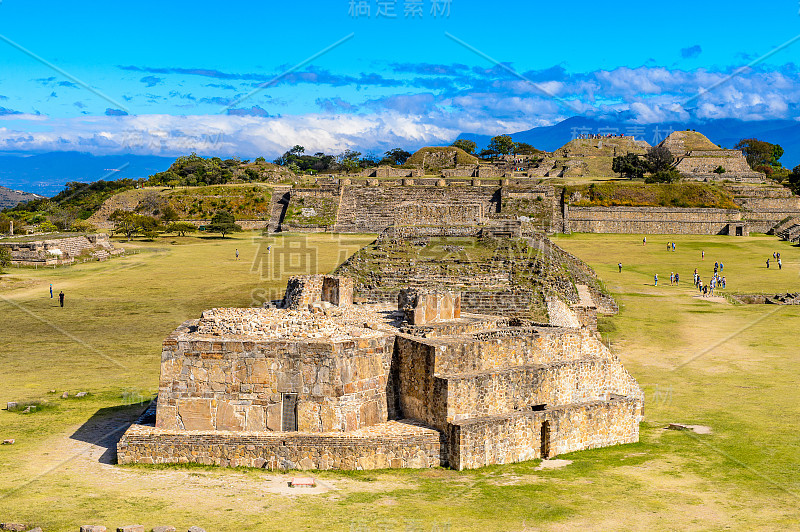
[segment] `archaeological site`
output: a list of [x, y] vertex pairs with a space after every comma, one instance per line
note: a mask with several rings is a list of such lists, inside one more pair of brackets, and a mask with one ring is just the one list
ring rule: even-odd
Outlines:
[[548, 323], [537, 323], [527, 318], [463, 312], [461, 292], [418, 288], [397, 290], [394, 302], [355, 303], [353, 279], [340, 276], [315, 275], [291, 278], [279, 308], [213, 309], [179, 327], [163, 343], [158, 401], [124, 435], [117, 446], [119, 463], [194, 463], [279, 469], [353, 469], [449, 467], [460, 470], [554, 456], [568, 452], [637, 441], [643, 412], [643, 394], [638, 384], [599, 338], [595, 329], [597, 308], [587, 286], [579, 286], [579, 298], [573, 306], [554, 296], [547, 300]]

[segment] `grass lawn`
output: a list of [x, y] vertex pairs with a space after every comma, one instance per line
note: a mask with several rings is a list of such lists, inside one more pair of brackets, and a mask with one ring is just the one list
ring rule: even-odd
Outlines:
[[[269, 488], [285, 477], [261, 470], [143, 466], [121, 467], [108, 464], [97, 434], [113, 436], [121, 420], [135, 417], [157, 389], [160, 343], [178, 324], [210, 307], [250, 305], [281, 297], [287, 275], [332, 270], [372, 236], [290, 235], [262, 241], [256, 233], [241, 233], [225, 239], [190, 237], [121, 244], [130, 251], [125, 258], [52, 270], [14, 270], [0, 278], [0, 401], [46, 401], [46, 407], [31, 414], [0, 411], [0, 439], [15, 438], [17, 444], [0, 448], [0, 520], [40, 524], [47, 531], [73, 531], [88, 522], [107, 526], [172, 524], [180, 530], [196, 524], [210, 531], [277, 530], [492, 530], [791, 529], [800, 526], [800, 457], [796, 451], [800, 422], [800, 402], [797, 395], [800, 352], [797, 348], [800, 308], [734, 305], [698, 299], [690, 281], [695, 266], [707, 281], [715, 260], [722, 260], [730, 291], [775, 293], [800, 290], [800, 249], [770, 237], [675, 237], [677, 252], [666, 252], [667, 237], [650, 236], [646, 247], [637, 235], [574, 235], [556, 238], [558, 244], [591, 264], [620, 303], [620, 315], [600, 320], [604, 334], [646, 392], [646, 415], [639, 443], [561, 456], [574, 462], [561, 469], [537, 471], [538, 461], [464, 472], [437, 469], [422, 471], [327, 472], [313, 475], [331, 489], [325, 493], [287, 496]], [[662, 430], [669, 422], [708, 425], [713, 431], [708, 435]], [[783, 256], [784, 270], [766, 270], [764, 260], [778, 249]], [[67, 294], [65, 309], [49, 298], [48, 284]], [[669, 271], [680, 271], [683, 286], [669, 287]], [[61, 392], [87, 391], [88, 397], [60, 399]], [[659, 287], [653, 287], [652, 274], [659, 273]]]

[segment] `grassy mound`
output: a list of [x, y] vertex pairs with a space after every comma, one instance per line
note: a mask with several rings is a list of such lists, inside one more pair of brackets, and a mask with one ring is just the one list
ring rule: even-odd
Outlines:
[[181, 219], [205, 219], [220, 211], [228, 211], [233, 213], [237, 219], [269, 219], [270, 212], [271, 189], [255, 185], [214, 186], [196, 187], [166, 191], [161, 196], [177, 211]]
[[567, 187], [567, 195], [572, 198], [576, 198], [572, 203], [576, 206], [620, 206], [706, 208], [739, 209], [732, 194], [726, 190], [711, 184], [690, 182], [669, 184], [654, 184], [610, 182], [606, 183], [593, 183], [588, 185]]
[[449, 146], [445, 147], [426, 147], [422, 148], [413, 154], [406, 162], [404, 166], [409, 167], [418, 167], [422, 166], [425, 160], [426, 165], [431, 166], [427, 159], [426, 155], [431, 154], [443, 154], [449, 152], [455, 152], [456, 156], [456, 165], [462, 165], [477, 164], [478, 158], [469, 154], [460, 148]]

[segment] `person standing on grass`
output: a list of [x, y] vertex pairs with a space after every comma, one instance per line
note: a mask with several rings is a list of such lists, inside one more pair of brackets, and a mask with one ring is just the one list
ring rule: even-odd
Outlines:
[[674, 242], [672, 242], [672, 251], [674, 252], [676, 249], [676, 243]]
[[619, 263], [618, 264], [619, 273], [621, 273], [622, 269], [622, 265], [621, 262]]
[[667, 250], [668, 252], [671, 248], [671, 243], [668, 242], [667, 245]]
[[643, 240], [643, 246], [646, 245], [647, 241], [646, 237], [644, 237]]
[[724, 265], [721, 261], [719, 264], [719, 269], [720, 273], [722, 273], [724, 266]]
[[658, 287], [658, 274], [655, 274], [654, 277], [654, 286]]
[[704, 260], [704, 256], [705, 256], [704, 250], [702, 250], [701, 253], [701, 260]]
[[779, 270], [783, 269], [782, 268], [782, 262], [780, 258], [778, 258], [777, 263], [778, 261]]
[[769, 257], [766, 261], [766, 268], [769, 269], [770, 267], [770, 261]]
[[676, 273], [675, 276], [675, 285], [677, 286], [679, 282], [679, 273]]
[[62, 307], [63, 309], [64, 305], [65, 295], [63, 291], [60, 291], [59, 295], [59, 299], [60, 307]]
[[49, 286], [50, 298], [53, 299], [53, 288], [51, 283]]
[[235, 250], [235, 260], [239, 261], [239, 252], [237, 247]]
[[670, 277], [670, 284], [671, 286], [674, 285], [674, 281], [675, 277], [674, 272], [671, 272]]

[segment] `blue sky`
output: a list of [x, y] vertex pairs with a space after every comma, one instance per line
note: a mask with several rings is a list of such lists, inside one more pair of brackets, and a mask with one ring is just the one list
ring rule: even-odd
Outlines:
[[[299, 142], [311, 150], [340, 151], [351, 147], [373, 152], [397, 145], [410, 147], [450, 141], [462, 131], [495, 134], [550, 124], [576, 114], [624, 113], [638, 123], [709, 118], [797, 119], [800, 105], [800, 40], [727, 82], [730, 73], [800, 35], [797, 1], [749, 2], [593, 2], [480, 2], [468, 0], [340, 0], [292, 2], [205, 2], [69, 3], [46, 0], [1, 0], [0, 17], [0, 151], [20, 153], [54, 150], [175, 155], [191, 151], [247, 156], [274, 155]], [[700, 90], [722, 82], [715, 90], [684, 103]], [[275, 80], [267, 87], [242, 100], [261, 84]]]

